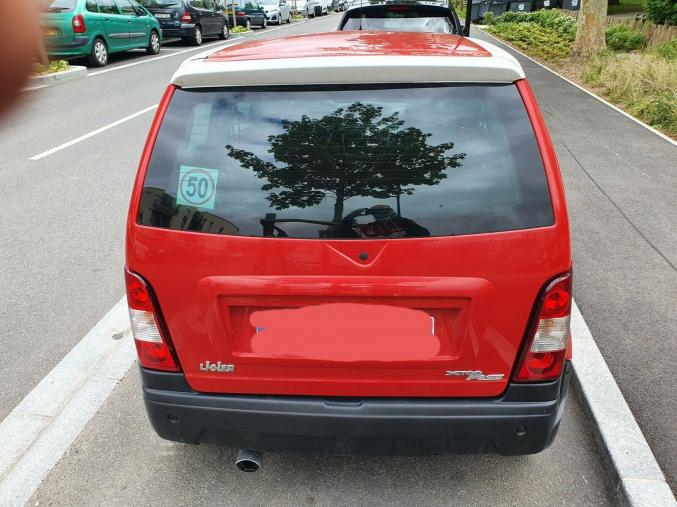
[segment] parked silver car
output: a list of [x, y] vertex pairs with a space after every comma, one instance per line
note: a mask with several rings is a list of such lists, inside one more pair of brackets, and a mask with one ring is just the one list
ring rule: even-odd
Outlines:
[[290, 23], [291, 19], [291, 10], [286, 0], [259, 0], [259, 5], [263, 8], [268, 22], [277, 24]]

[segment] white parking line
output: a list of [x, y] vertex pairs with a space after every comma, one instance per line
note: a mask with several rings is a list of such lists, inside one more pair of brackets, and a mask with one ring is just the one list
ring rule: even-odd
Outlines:
[[238, 37], [220, 44], [214, 44], [207, 46], [203, 46], [186, 49], [171, 51], [167, 54], [162, 55], [126, 64], [115, 66], [89, 73], [87, 77], [93, 77], [104, 74], [132, 67], [150, 63], [180, 55], [186, 53], [213, 48], [216, 49], [227, 47], [236, 44], [242, 37]]
[[30, 158], [30, 160], [36, 161], [44, 158], [76, 144], [111, 129], [148, 112], [155, 110], [159, 106], [156, 104], [139, 111], [138, 111], [128, 116], [97, 129], [86, 134], [41, 153]]
[[244, 42], [249, 37], [254, 37], [260, 33], [263, 34], [272, 32], [284, 28], [292, 27], [307, 21], [307, 19], [298, 22], [273, 28], [266, 29], [265, 31], [261, 31], [239, 34], [224, 42], [207, 46], [202, 46], [181, 50], [171, 52], [171, 53], [151, 58], [147, 58], [140, 61], [130, 63], [112, 67], [89, 73], [88, 78], [136, 66], [150, 63], [183, 54], [200, 50], [211, 49], [217, 50]]
[[[135, 361], [135, 354], [124, 296], [111, 310], [69, 353], [15, 408], [0, 424], [0, 506], [23, 506], [102, 405]], [[572, 314], [572, 329], [575, 381], [600, 435], [608, 459], [612, 464], [617, 475], [618, 491], [626, 505], [636, 506], [655, 505], [675, 505], [675, 500], [652, 453], [596, 345], [578, 308], [574, 302]]]
[[135, 360], [135, 353], [127, 310], [126, 300], [124, 296], [106, 315], [53, 369], [12, 411], [0, 424], [0, 506], [23, 506], [37, 488], [49, 471], [58, 461], [107, 398]]

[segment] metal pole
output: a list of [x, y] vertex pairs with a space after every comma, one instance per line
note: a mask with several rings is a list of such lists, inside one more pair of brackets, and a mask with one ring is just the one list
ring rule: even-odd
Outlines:
[[472, 0], [467, 0], [466, 7], [466, 14], [465, 19], [464, 34], [462, 34], [466, 37], [470, 35], [471, 16], [472, 10]]

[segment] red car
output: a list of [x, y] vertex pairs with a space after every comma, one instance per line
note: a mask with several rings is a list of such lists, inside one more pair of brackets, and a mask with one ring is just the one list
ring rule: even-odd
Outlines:
[[[333, 453], [387, 453], [496, 452], [507, 455], [537, 453], [552, 443], [562, 415], [570, 373], [571, 252], [565, 198], [555, 153], [534, 96], [516, 59], [487, 42], [446, 34], [343, 31], [250, 42], [191, 59], [178, 69], [161, 102], [140, 163], [128, 217], [126, 256], [127, 294], [149, 419], [161, 438], [187, 443], [216, 442], [241, 449]], [[241, 469], [257, 469], [258, 453], [242, 453]]]

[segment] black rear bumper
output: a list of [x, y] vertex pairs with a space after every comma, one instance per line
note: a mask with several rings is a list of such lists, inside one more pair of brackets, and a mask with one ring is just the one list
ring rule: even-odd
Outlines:
[[538, 453], [549, 446], [557, 433], [568, 388], [571, 367], [567, 362], [562, 379], [544, 384], [511, 384], [501, 397], [488, 399], [412, 398], [375, 398], [353, 399], [294, 396], [216, 395], [197, 393], [189, 388], [182, 374], [141, 369], [145, 405], [152, 425], [160, 437], [170, 440], [188, 443], [213, 442], [233, 447], [272, 451], [332, 454], [423, 454], [496, 452], [507, 455]]

